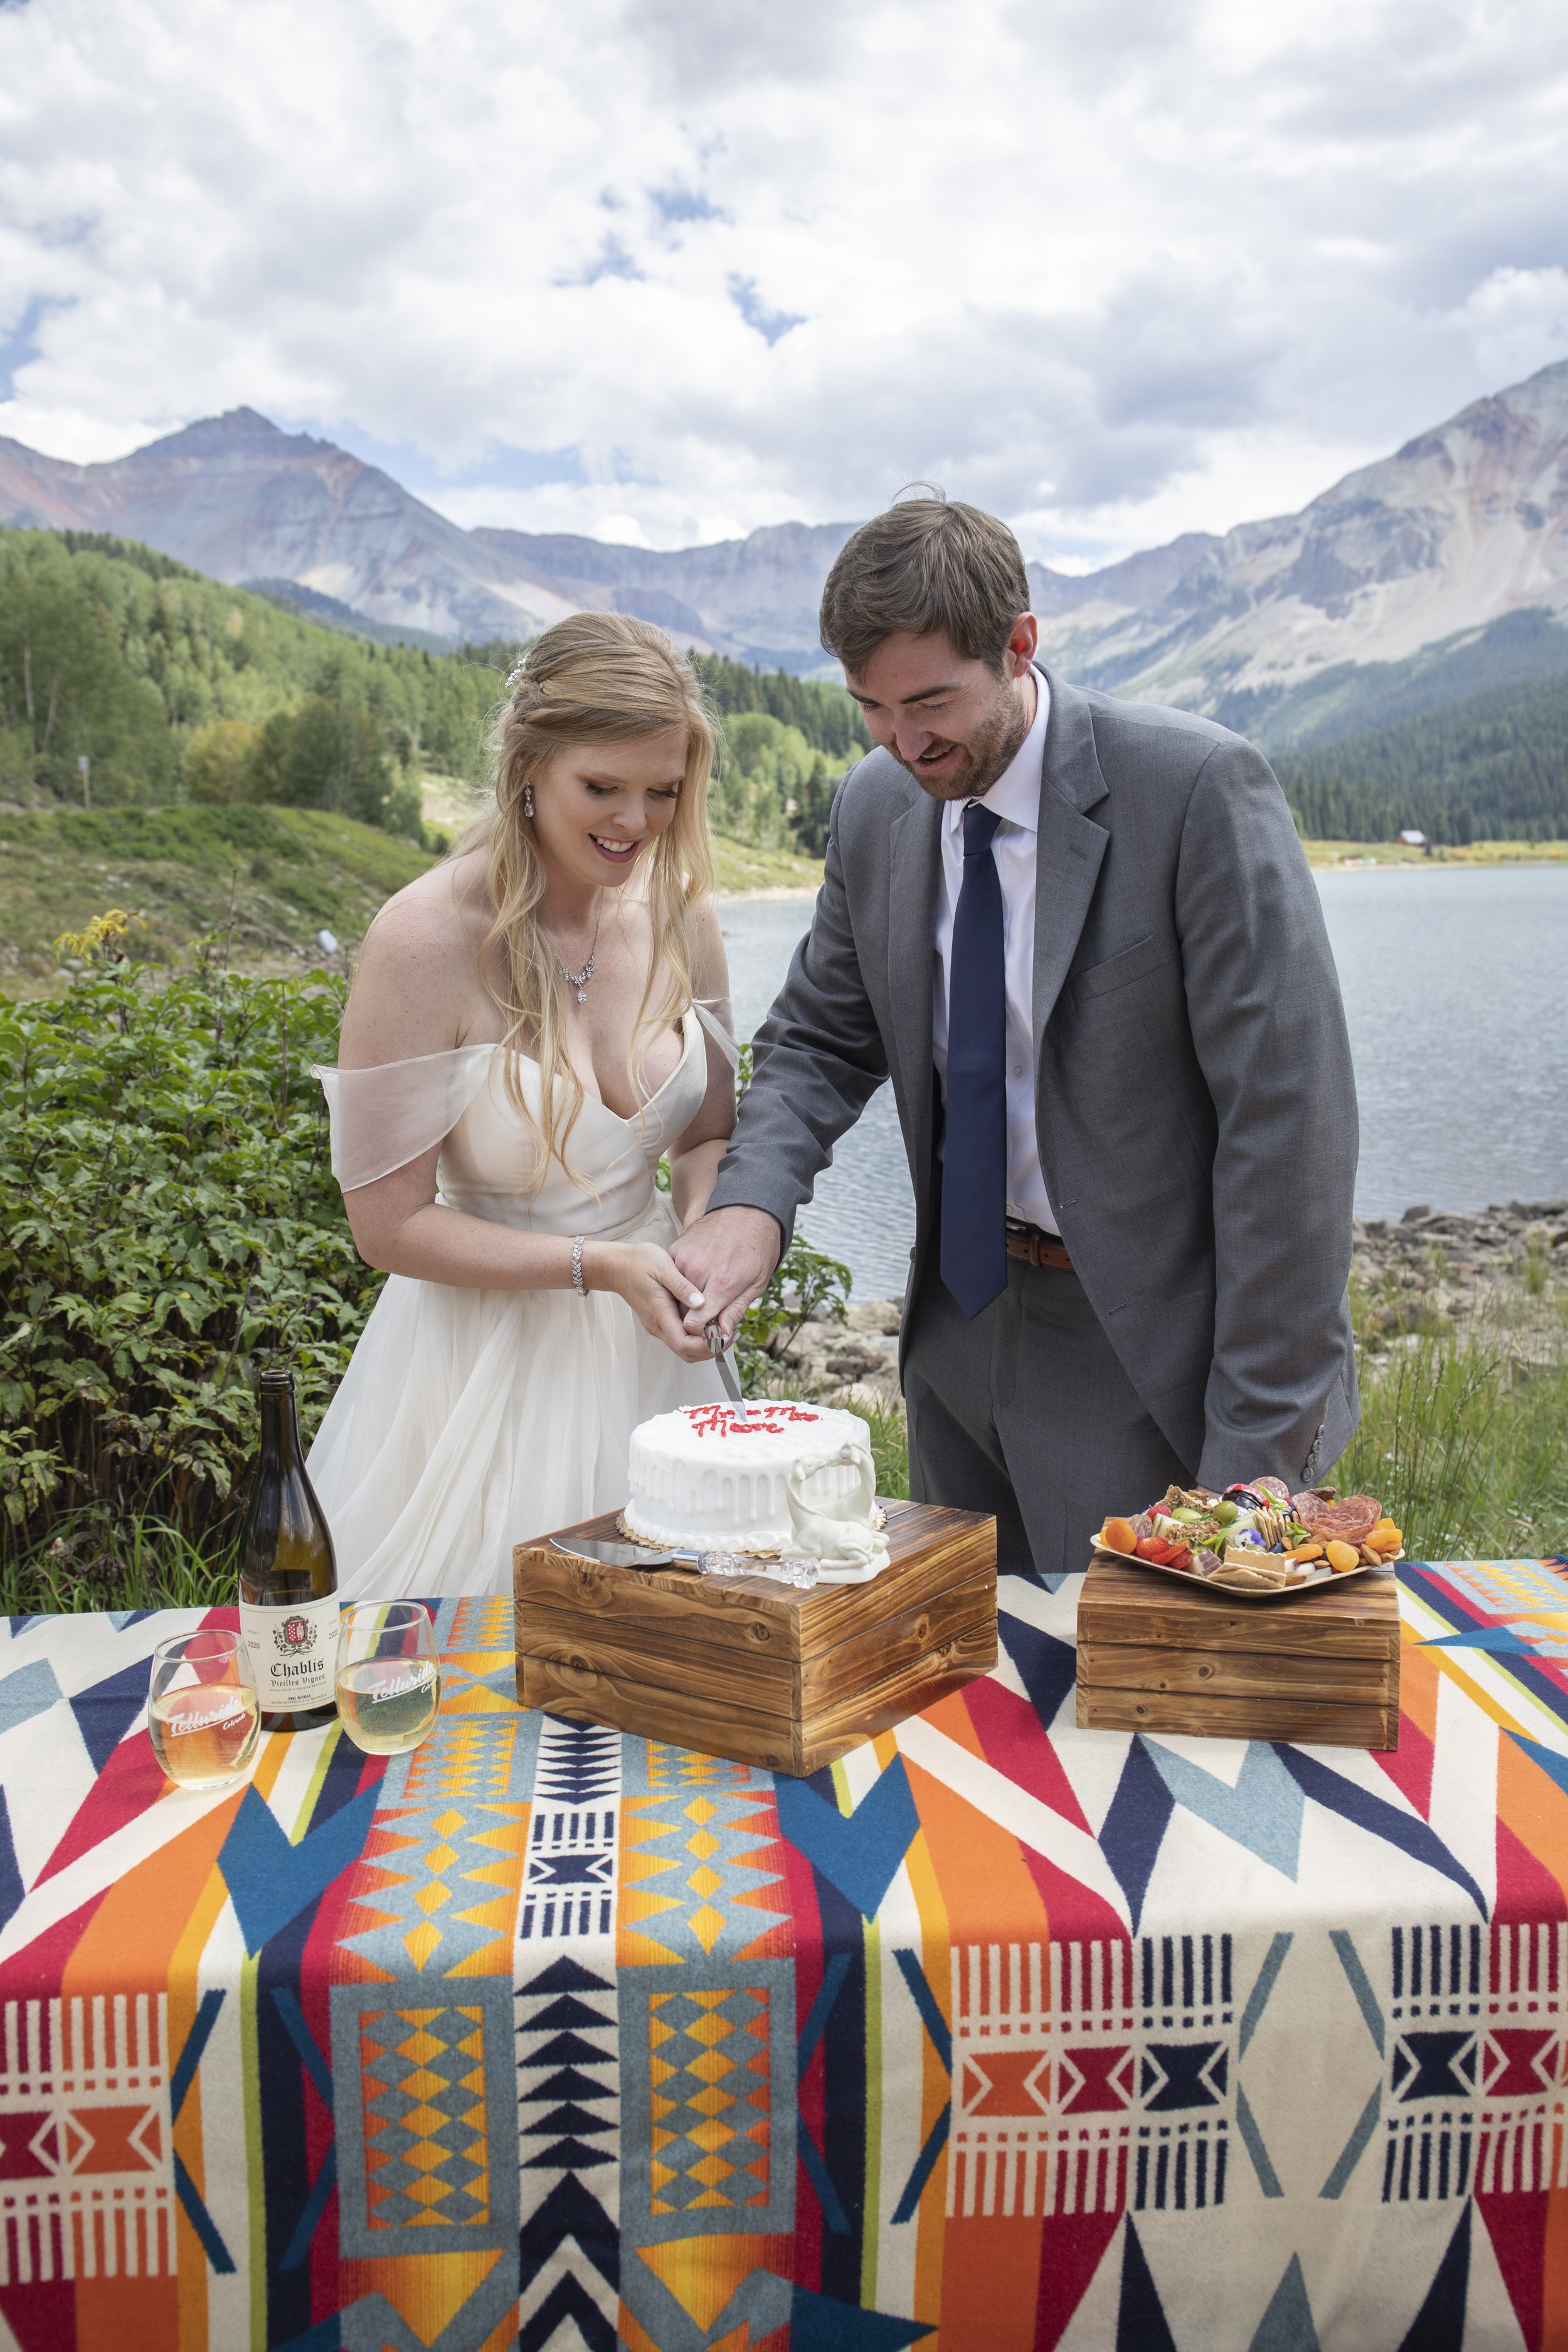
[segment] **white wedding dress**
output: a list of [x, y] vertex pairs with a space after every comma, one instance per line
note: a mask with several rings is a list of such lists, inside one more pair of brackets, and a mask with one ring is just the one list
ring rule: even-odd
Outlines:
[[[308, 1455], [309, 1473], [332, 1533], [342, 1600], [510, 1594], [512, 1545], [624, 1504], [631, 1429], [654, 1413], [723, 1397], [715, 1368], [685, 1363], [645, 1330], [618, 1294], [455, 1287], [390, 1275]], [[524, 1230], [669, 1244], [679, 1226], [668, 1196], [655, 1189], [660, 1154], [690, 1124], [707, 1092], [706, 1024], [730, 1053], [733, 1043], [702, 1007], [684, 1016], [682, 1059], [637, 1118], [626, 1118], [589, 1097], [570, 1133], [568, 1155], [585, 1192], [556, 1159], [532, 1192], [538, 1139], [508, 1098], [504, 1047], [485, 1045], [357, 1071], [318, 1069], [331, 1115], [333, 1171], [345, 1191], [384, 1176], [441, 1141], [437, 1200], [458, 1211]], [[531, 1110], [539, 1108], [539, 1067], [518, 1055], [520, 1079]]]

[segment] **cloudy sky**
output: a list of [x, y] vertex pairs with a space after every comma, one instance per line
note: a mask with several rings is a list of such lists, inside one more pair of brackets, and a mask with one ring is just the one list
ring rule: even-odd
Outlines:
[[196, 417], [245, 403], [379, 461], [455, 518], [679, 546], [781, 520], [860, 517], [920, 476], [1008, 516], [1031, 551], [1075, 570], [1193, 529], [1285, 510], [1467, 402], [1568, 353], [1568, 13], [1559, 0], [0, 0], [0, 432], [63, 457], [109, 457]]

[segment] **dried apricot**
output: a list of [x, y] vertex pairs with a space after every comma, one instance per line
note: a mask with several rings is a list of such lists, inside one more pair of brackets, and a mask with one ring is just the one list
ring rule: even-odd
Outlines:
[[1337, 1573], [1345, 1573], [1362, 1564], [1357, 1548], [1347, 1543], [1331, 1540], [1325, 1548], [1325, 1555], [1330, 1568]]
[[1135, 1550], [1137, 1540], [1134, 1529], [1129, 1521], [1122, 1517], [1117, 1517], [1107, 1519], [1102, 1529], [1100, 1540], [1105, 1547], [1115, 1551], [1131, 1554]]
[[1289, 1556], [1298, 1564], [1309, 1563], [1321, 1559], [1323, 1556], [1323, 1546], [1314, 1541], [1297, 1546]]

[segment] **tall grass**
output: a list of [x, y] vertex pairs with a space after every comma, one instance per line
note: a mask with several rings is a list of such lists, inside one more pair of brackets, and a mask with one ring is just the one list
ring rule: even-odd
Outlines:
[[233, 1603], [237, 1597], [237, 1563], [234, 1531], [222, 1542], [194, 1543], [178, 1526], [148, 1509], [110, 1517], [100, 1506], [92, 1506], [61, 1517], [48, 1538], [28, 1552], [9, 1552], [0, 1559], [0, 1612], [11, 1616], [208, 1607]]
[[1363, 1354], [1363, 1423], [1333, 1475], [1342, 1490], [1377, 1494], [1405, 1531], [1406, 1556], [1415, 1558], [1542, 1557], [1568, 1551], [1568, 1338], [1560, 1309], [1528, 1327], [1496, 1323], [1472, 1335], [1416, 1335], [1383, 1355]]

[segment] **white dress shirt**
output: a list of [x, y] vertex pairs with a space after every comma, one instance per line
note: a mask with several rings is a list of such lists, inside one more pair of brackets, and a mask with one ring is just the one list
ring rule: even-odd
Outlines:
[[[1043, 672], [1035, 668], [1037, 711], [1024, 741], [1005, 772], [978, 803], [1002, 817], [991, 848], [1003, 892], [1006, 1030], [1007, 1216], [1055, 1234], [1060, 1232], [1041, 1170], [1037, 1135], [1033, 1031], [1033, 982], [1037, 830], [1050, 689]], [[933, 1053], [945, 1102], [950, 977], [952, 935], [963, 870], [963, 824], [967, 800], [946, 803], [942, 821], [942, 873], [935, 938]]]

